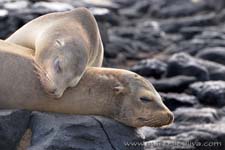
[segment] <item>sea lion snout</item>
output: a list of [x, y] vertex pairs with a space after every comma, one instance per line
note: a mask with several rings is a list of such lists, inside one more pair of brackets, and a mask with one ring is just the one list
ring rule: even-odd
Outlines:
[[158, 111], [155, 112], [155, 116], [160, 120], [161, 124], [160, 126], [171, 125], [169, 124], [173, 123], [174, 119], [174, 115], [173, 114], [169, 109], [163, 102], [161, 99], [159, 99], [157, 104], [158, 106]]
[[158, 100], [158, 104], [157, 102], [160, 112], [159, 110], [159, 114], [158, 115], [156, 111], [157, 116], [160, 116], [158, 117], [163, 119], [161, 119], [162, 121], [162, 126], [171, 124], [174, 120], [174, 116], [173, 114], [169, 109], [163, 102], [160, 96], [160, 99]]
[[174, 116], [172, 112], [168, 110], [164, 111], [162, 113], [158, 114], [159, 120], [161, 120], [161, 122], [160, 126], [163, 127], [161, 126], [166, 126], [172, 124], [174, 120]]
[[53, 90], [52, 88], [50, 92], [49, 90], [50, 95], [53, 95], [51, 96], [57, 99], [60, 98], [63, 94], [64, 89], [63, 91], [58, 90], [57, 88], [53, 88]]
[[172, 112], [168, 112], [167, 114], [168, 118], [168, 124], [167, 122], [168, 125], [172, 123], [174, 120], [174, 116]]
[[54, 86], [54, 87], [49, 88], [51, 87], [46, 88], [45, 86], [45, 92], [51, 97], [55, 99], [61, 98], [60, 97], [63, 95], [63, 91], [65, 90], [62, 90]]

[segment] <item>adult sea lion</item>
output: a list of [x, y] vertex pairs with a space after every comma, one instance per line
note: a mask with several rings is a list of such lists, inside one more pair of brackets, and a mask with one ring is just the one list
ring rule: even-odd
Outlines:
[[129, 126], [138, 127], [146, 126], [157, 127], [170, 124], [173, 119], [173, 115], [169, 109], [163, 104], [159, 95], [151, 84], [141, 76], [129, 71], [118, 69], [90, 67], [86, 70], [82, 78], [76, 87], [66, 90], [62, 96], [60, 101], [55, 101], [44, 92], [39, 80], [34, 72], [32, 55], [26, 52], [27, 50], [19, 46], [0, 41], [0, 108], [5, 109], [23, 109], [40, 111], [87, 115], [99, 115], [112, 118]]
[[98, 26], [94, 17], [86, 8], [78, 8], [71, 11], [53, 13], [42, 16], [29, 22], [19, 29], [8, 38], [6, 40], [7, 42], [11, 42], [34, 50], [34, 58], [38, 75], [40, 76], [40, 79], [45, 91], [57, 98], [61, 97], [63, 93], [67, 87], [73, 87], [77, 85], [83, 74], [86, 68], [91, 66], [98, 67], [102, 66], [103, 56], [103, 48]]

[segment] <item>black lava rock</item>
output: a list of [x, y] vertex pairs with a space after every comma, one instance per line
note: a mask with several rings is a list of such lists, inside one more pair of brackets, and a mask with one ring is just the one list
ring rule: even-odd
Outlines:
[[211, 61], [203, 60], [199, 59], [195, 59], [199, 64], [205, 66], [207, 69], [209, 73], [210, 79], [211, 80], [221, 80], [225, 81], [225, 75], [224, 77], [225, 71], [225, 66]]
[[224, 77], [225, 71], [225, 66], [220, 64], [205, 60], [197, 59], [185, 53], [177, 53], [179, 54], [175, 54], [169, 59], [167, 76], [182, 75], [194, 76], [198, 78], [197, 79], [202, 81], [207, 80], [225, 80], [225, 75]]
[[202, 65], [200, 65], [196, 60], [189, 55], [185, 53], [177, 53], [179, 54], [175, 54], [169, 59], [168, 64], [168, 69], [167, 76], [169, 77], [179, 75], [195, 76], [198, 80], [204, 81], [205, 80], [209, 80], [209, 73], [206, 67]]
[[0, 149], [3, 150], [15, 150], [22, 137], [28, 126], [30, 116], [30, 112], [21, 110], [1, 110], [0, 113]]
[[210, 123], [214, 123], [220, 119], [216, 109], [212, 108], [186, 108], [182, 107], [184, 108], [179, 108], [174, 112], [175, 118], [175, 122], [178, 122], [182, 124], [195, 124]]
[[152, 16], [159, 18], [164, 18], [162, 19], [171, 18], [179, 18], [188, 16], [192, 16], [196, 14], [200, 13], [204, 11], [208, 11], [208, 12], [222, 9], [224, 5], [224, 1], [222, 0], [218, 0], [216, 4], [213, 0], [191, 1], [183, 0], [173, 0], [172, 4], [170, 0], [150, 0], [151, 7], [150, 11]]
[[223, 47], [215, 47], [213, 48], [207, 48], [203, 50], [198, 52], [196, 56], [199, 58], [212, 61], [215, 62], [225, 65], [225, 48]]
[[198, 98], [200, 102], [204, 104], [216, 106], [220, 107], [225, 106], [225, 82], [223, 81], [208, 81], [206, 82], [199, 82], [191, 84], [189, 89], [188, 92], [189, 93], [193, 94]]
[[165, 74], [167, 70], [167, 64], [166, 64], [163, 62], [159, 60], [155, 59], [145, 59], [147, 60], [143, 60], [139, 62], [135, 65], [133, 67], [132, 66], [130, 70], [139, 74], [146, 77], [153, 77], [158, 79], [159, 78], [160, 78], [165, 75]]
[[201, 27], [185, 27], [181, 28], [179, 32], [181, 33], [186, 40], [191, 39], [196, 35], [201, 33], [203, 30]]
[[[192, 36], [195, 36], [191, 38], [193, 39], [187, 40], [183, 40], [176, 42], [174, 43], [176, 44], [172, 44], [166, 48], [166, 53], [170, 54], [174, 54], [179, 52], [183, 52], [187, 53], [191, 55], [195, 55], [205, 49], [217, 47], [225, 47], [225, 43], [224, 42], [225, 38], [225, 34], [222, 26], [221, 28], [216, 26], [215, 27], [205, 28], [192, 26], [190, 27], [182, 27], [181, 30], [176, 34], [182, 34], [183, 37], [188, 39], [189, 38]], [[199, 29], [199, 34], [198, 32]]]
[[173, 111], [179, 107], [193, 107], [197, 105], [198, 101], [196, 97], [191, 95], [186, 94], [182, 93], [184, 94], [170, 93], [160, 93], [161, 98], [162, 96], [163, 102], [169, 109]]
[[[174, 150], [179, 150], [183, 149], [188, 150], [221, 150], [225, 148], [224, 137], [225, 139], [225, 127], [224, 129], [225, 124], [223, 123], [220, 123], [216, 124], [207, 124], [201, 125], [203, 124], [195, 125], [190, 126], [192, 127], [184, 126], [180, 127], [180, 130], [183, 130], [183, 132], [179, 134], [172, 136], [163, 136], [158, 138], [154, 140], [148, 141], [144, 144], [146, 144], [146, 149], [163, 150], [169, 150], [167, 149]], [[204, 146], [208, 144], [209, 146]], [[178, 130], [178, 128], [175, 129]]]
[[192, 17], [187, 17], [182, 19], [178, 19], [174, 18], [175, 19], [166, 20], [161, 22], [160, 26], [163, 32], [164, 31], [170, 33], [174, 33], [179, 32], [181, 28], [186, 27], [197, 27], [195, 26], [202, 27], [212, 25], [216, 25], [217, 23], [215, 18], [215, 14], [213, 12], [212, 14], [202, 15], [200, 15]]
[[131, 18], [135, 18], [139, 17], [144, 14], [147, 13], [150, 6], [149, 5], [149, 1], [143, 0], [141, 1], [136, 1], [136, 3], [135, 3], [130, 7], [129, 7], [122, 9], [119, 11], [120, 15], [127, 16], [125, 17]]
[[182, 76], [176, 76], [168, 78], [163, 78], [159, 80], [150, 79], [150, 82], [153, 84], [157, 91], [164, 92], [174, 92], [178, 93], [182, 92], [192, 83], [198, 80], [194, 77], [184, 76], [180, 75]]
[[[115, 121], [106, 118], [93, 116], [66, 115], [60, 114], [54, 114], [36, 112], [32, 114], [31, 126], [32, 134], [33, 132], [31, 147], [30, 145], [29, 150], [56, 150], [79, 149], [87, 150], [91, 149], [106, 150], [124, 149], [128, 146], [124, 143], [131, 143], [137, 141], [141, 142], [143, 140], [141, 135], [137, 133], [135, 129], [130, 127], [125, 126]], [[140, 145], [139, 147], [141, 150], [142, 148]]]

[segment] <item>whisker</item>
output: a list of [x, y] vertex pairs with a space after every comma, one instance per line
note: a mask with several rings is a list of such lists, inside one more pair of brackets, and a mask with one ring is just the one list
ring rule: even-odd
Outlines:
[[54, 96], [54, 94], [50, 92], [48, 88], [47, 89], [48, 85], [49, 84], [54, 82], [49, 78], [48, 74], [39, 64], [34, 61], [32, 63], [35, 69], [33, 72], [36, 74], [37, 74], [38, 79], [41, 81], [41, 85], [45, 92], [49, 95]]

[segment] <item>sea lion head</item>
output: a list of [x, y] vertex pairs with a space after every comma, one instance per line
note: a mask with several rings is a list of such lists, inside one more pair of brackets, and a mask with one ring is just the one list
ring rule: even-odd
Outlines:
[[39, 53], [35, 54], [36, 60], [36, 65], [35, 65], [38, 70], [38, 75], [39, 73], [41, 84], [42, 82], [43, 87], [47, 93], [56, 98], [60, 98], [68, 87], [74, 87], [78, 83], [82, 76], [83, 75], [88, 57], [85, 50], [85, 47], [78, 43], [82, 43], [78, 40], [76, 41], [71, 38], [67, 38], [66, 40], [65, 36], [63, 39], [59, 39], [55, 40], [53, 44], [48, 44], [48, 48], [46, 46], [44, 50], [39, 50]]
[[164, 105], [160, 96], [156, 90], [154, 88], [151, 83], [142, 77], [134, 73], [128, 71], [121, 76], [122, 79], [120, 83], [115, 83], [118, 85], [114, 85], [113, 89], [115, 94], [114, 94], [116, 101], [116, 106], [117, 112], [116, 110], [113, 117], [117, 120], [129, 126], [136, 127], [148, 126], [153, 127], [159, 127], [171, 124], [173, 121], [173, 117], [174, 119], [172, 112]]

